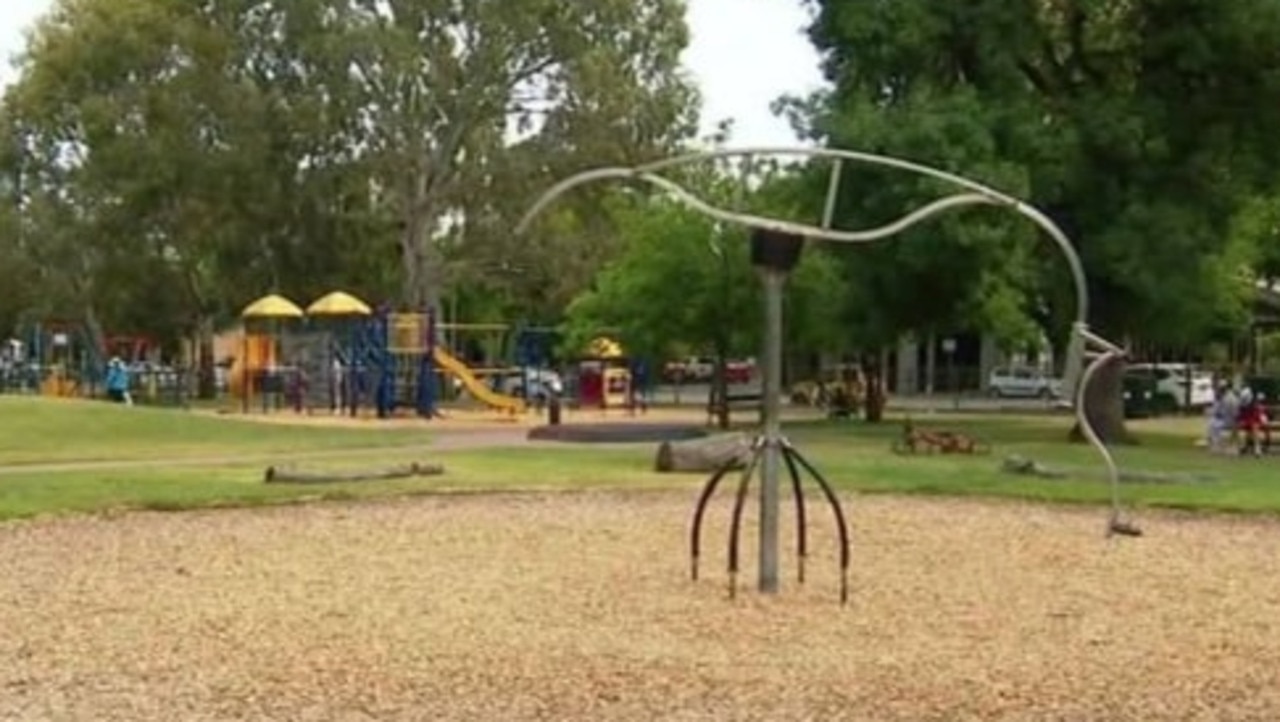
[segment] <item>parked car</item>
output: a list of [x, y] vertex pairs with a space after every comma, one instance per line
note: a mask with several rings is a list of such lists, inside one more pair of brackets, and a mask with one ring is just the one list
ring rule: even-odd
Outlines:
[[665, 364], [663, 370], [663, 376], [666, 381], [676, 383], [702, 382], [710, 380], [714, 372], [715, 364], [714, 359], [709, 357], [695, 356], [682, 359], [670, 361]]
[[[564, 385], [561, 375], [552, 369], [528, 367], [484, 377], [484, 383], [492, 390], [508, 395], [520, 397], [530, 401], [546, 402], [553, 392], [564, 393]], [[466, 395], [466, 389], [461, 379], [453, 377], [451, 381], [455, 395]], [[524, 393], [526, 380], [528, 381], [528, 394]]]
[[1165, 403], [1172, 403], [1174, 409], [1181, 409], [1188, 405], [1188, 394], [1190, 408], [1201, 409], [1210, 406], [1214, 400], [1213, 374], [1184, 363], [1139, 363], [1127, 365], [1126, 374], [1146, 374], [1155, 380], [1158, 395], [1170, 397]]
[[1123, 376], [1123, 408], [1125, 418], [1134, 419], [1150, 418], [1176, 409], [1167, 395], [1159, 392], [1157, 382], [1149, 373], [1128, 371]]
[[497, 380], [496, 387], [500, 392], [534, 401], [545, 402], [554, 393], [563, 393], [564, 388], [562, 379], [559, 373], [551, 369], [530, 367], [515, 373], [508, 374]]
[[1037, 369], [1029, 367], [997, 367], [989, 375], [987, 387], [990, 394], [995, 397], [1050, 398], [1057, 398], [1061, 396], [1062, 386], [1061, 380], [1050, 376]]
[[[663, 372], [664, 380], [670, 383], [701, 383], [710, 382], [714, 377], [716, 362], [714, 358], [697, 356], [684, 359], [671, 361], [664, 365]], [[727, 382], [731, 384], [742, 384], [750, 382], [755, 372], [755, 363], [753, 359], [736, 360], [728, 359], [725, 368]]]
[[744, 360], [727, 360], [725, 371], [727, 384], [743, 384], [750, 383], [755, 373], [756, 365], [753, 359], [748, 359]]

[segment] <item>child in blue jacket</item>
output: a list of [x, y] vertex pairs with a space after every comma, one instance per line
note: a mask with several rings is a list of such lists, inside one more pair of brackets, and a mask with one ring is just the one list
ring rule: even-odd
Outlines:
[[130, 377], [128, 369], [119, 357], [114, 357], [109, 361], [106, 374], [105, 383], [108, 398], [114, 402], [132, 405], [132, 400], [129, 392], [130, 382]]

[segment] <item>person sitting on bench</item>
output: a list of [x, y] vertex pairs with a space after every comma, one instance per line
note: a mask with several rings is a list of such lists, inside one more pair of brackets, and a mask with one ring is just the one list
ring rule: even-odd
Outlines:
[[1260, 456], [1269, 449], [1270, 445], [1269, 421], [1260, 394], [1254, 394], [1250, 389], [1245, 389], [1241, 396], [1241, 405], [1237, 424], [1243, 435], [1244, 441], [1240, 453], [1245, 454], [1251, 453], [1256, 456]]

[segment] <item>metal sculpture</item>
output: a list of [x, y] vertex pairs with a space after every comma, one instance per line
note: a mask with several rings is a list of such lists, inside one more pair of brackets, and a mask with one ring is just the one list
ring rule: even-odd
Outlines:
[[[1126, 355], [1124, 350], [1088, 329], [1088, 289], [1081, 260], [1065, 233], [1037, 208], [1016, 198], [959, 175], [898, 158], [839, 149], [814, 148], [756, 147], [737, 149], [718, 149], [681, 155], [632, 167], [607, 167], [581, 172], [554, 185], [536, 201], [516, 228], [519, 234], [555, 199], [578, 186], [602, 180], [639, 181], [664, 191], [680, 203], [721, 223], [744, 226], [757, 232], [753, 238], [753, 263], [760, 269], [765, 299], [765, 331], [762, 434], [754, 441], [751, 460], [742, 473], [735, 498], [729, 544], [729, 574], [733, 594], [738, 570], [738, 538], [749, 481], [758, 468], [760, 473], [760, 535], [758, 589], [767, 594], [778, 590], [778, 527], [781, 467], [787, 465], [797, 503], [800, 580], [807, 551], [805, 511], [798, 469], [804, 469], [817, 481], [834, 510], [839, 533], [842, 604], [848, 598], [849, 536], [844, 513], [830, 485], [782, 434], [780, 420], [782, 340], [782, 300], [788, 271], [794, 266], [805, 238], [840, 243], [868, 243], [894, 236], [944, 211], [978, 205], [1004, 207], [1032, 221], [1058, 246], [1067, 261], [1075, 288], [1076, 308], [1064, 375], [1064, 397], [1073, 398], [1077, 421], [1087, 441], [1097, 450], [1108, 470], [1111, 493], [1111, 508], [1106, 535], [1140, 536], [1142, 530], [1123, 517], [1117, 465], [1086, 414], [1086, 389], [1100, 368]], [[817, 226], [727, 210], [708, 203], [659, 172], [690, 165], [736, 158], [748, 164], [758, 156], [786, 156], [832, 160], [821, 226]], [[931, 202], [882, 227], [858, 231], [838, 230], [831, 226], [845, 162], [894, 168], [943, 181], [966, 191]], [[691, 534], [692, 574], [696, 580], [702, 518], [710, 498], [731, 467], [727, 465], [710, 476], [697, 502]], [[1098, 355], [1082, 370], [1089, 349]]]
[[[791, 234], [759, 230], [752, 236], [751, 257], [753, 265], [759, 270], [765, 290], [765, 328], [762, 393], [763, 431], [753, 440], [751, 456], [740, 475], [730, 527], [728, 557], [730, 597], [736, 595], [741, 522], [747, 493], [753, 476], [758, 472], [760, 476], [761, 509], [777, 509], [780, 503], [778, 479], [784, 464], [790, 477], [796, 506], [799, 581], [803, 584], [807, 551], [807, 526], [801, 471], [806, 472], [818, 485], [833, 511], [839, 537], [840, 597], [843, 604], [848, 599], [848, 572], [851, 556], [848, 525], [837, 496], [828, 481], [782, 434], [780, 422], [783, 297], [787, 277], [798, 263], [805, 239]], [[778, 514], [762, 514], [760, 520], [761, 575], [759, 584], [762, 591], [773, 592], [778, 587], [777, 568]], [[734, 458], [712, 474], [705, 485], [695, 508], [690, 539], [692, 579], [697, 580], [701, 541], [701, 527], [706, 508], [720, 482], [738, 460]]]

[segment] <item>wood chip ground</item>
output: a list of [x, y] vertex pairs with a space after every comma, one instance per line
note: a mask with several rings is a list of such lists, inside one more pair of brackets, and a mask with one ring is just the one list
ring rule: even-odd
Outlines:
[[[0, 525], [0, 720], [793, 720], [1280, 720], [1280, 523], [1255, 519], [1146, 514], [1144, 539], [1105, 542], [1100, 511], [1004, 503], [871, 497], [850, 499], [855, 542], [852, 604], [838, 607], [830, 516], [815, 501], [809, 582], [796, 588], [791, 526], [784, 526], [786, 581], [782, 595], [763, 599], [746, 586], [736, 602], [725, 599], [724, 550], [729, 500], [719, 497], [710, 517], [702, 582], [688, 580], [686, 536], [694, 492], [479, 496], [176, 514], [145, 513]], [[754, 570], [755, 528], [745, 535], [748, 569]]]

